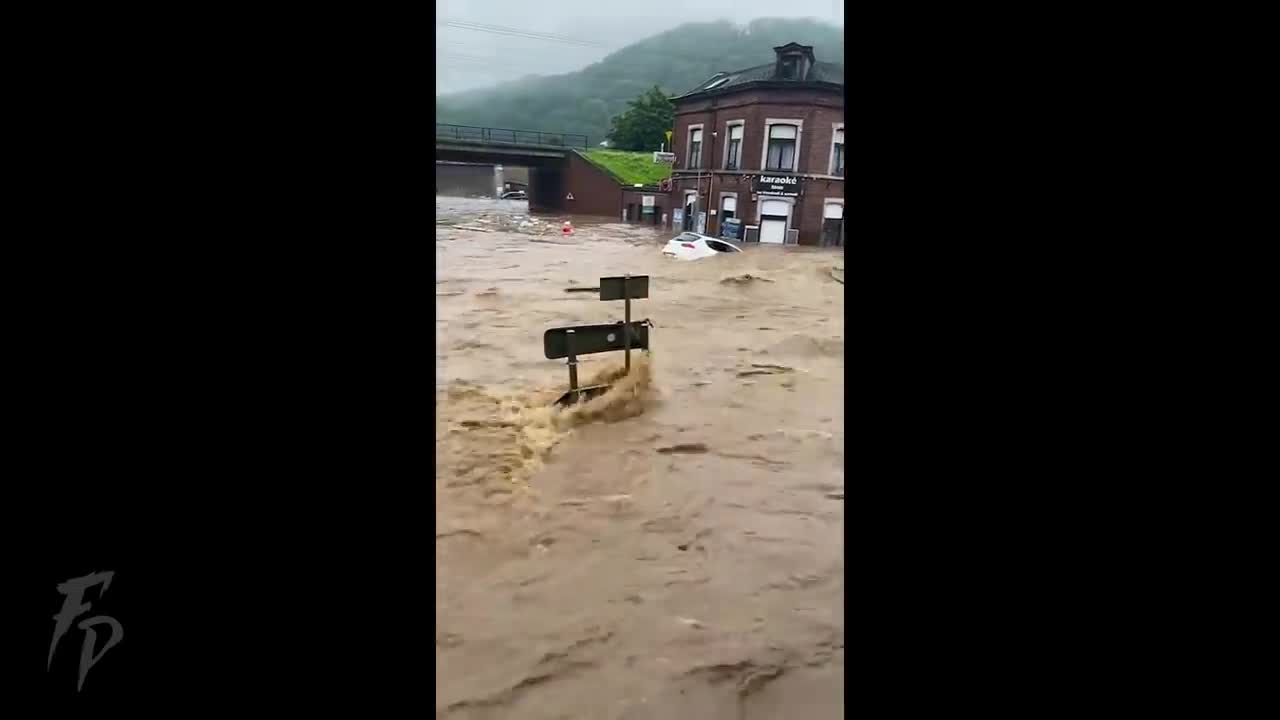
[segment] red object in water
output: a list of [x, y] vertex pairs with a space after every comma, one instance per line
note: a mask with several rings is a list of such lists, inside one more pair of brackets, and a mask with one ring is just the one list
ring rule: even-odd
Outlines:
[[566, 221], [562, 227], [562, 234], [572, 234], [572, 227], [569, 221]]

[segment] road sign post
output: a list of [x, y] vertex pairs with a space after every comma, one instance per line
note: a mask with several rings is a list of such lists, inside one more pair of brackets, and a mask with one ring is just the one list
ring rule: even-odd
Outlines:
[[631, 322], [631, 299], [644, 299], [648, 297], [649, 276], [625, 276], [600, 278], [600, 301], [624, 300], [624, 322], [599, 325], [591, 325], [549, 329], [544, 334], [544, 354], [549, 360], [566, 356], [569, 369], [570, 387], [555, 403], [562, 405], [571, 404], [581, 398], [601, 394], [609, 388], [608, 384], [579, 387], [577, 369], [578, 355], [624, 350], [625, 373], [630, 371], [630, 352], [632, 348], [649, 350], [649, 330], [654, 324], [648, 320]]
[[574, 345], [575, 329], [567, 329], [565, 340], [567, 352], [567, 361], [569, 369], [570, 387], [570, 391], [577, 391], [578, 387], [577, 368], [577, 359], [574, 350]]

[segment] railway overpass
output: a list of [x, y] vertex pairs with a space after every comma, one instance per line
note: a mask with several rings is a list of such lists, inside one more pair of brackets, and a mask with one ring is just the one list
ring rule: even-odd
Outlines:
[[446, 161], [529, 167], [528, 201], [531, 212], [562, 212], [565, 208], [565, 184], [570, 152], [587, 147], [587, 135], [441, 124], [436, 124], [435, 155], [437, 160]]

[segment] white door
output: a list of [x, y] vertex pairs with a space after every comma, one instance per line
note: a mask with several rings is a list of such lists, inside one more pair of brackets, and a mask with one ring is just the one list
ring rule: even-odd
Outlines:
[[768, 243], [783, 244], [785, 240], [787, 225], [786, 219], [789, 207], [787, 203], [776, 200], [767, 200], [762, 203], [761, 212], [760, 243]]
[[786, 230], [786, 222], [782, 220], [763, 220], [761, 223], [759, 239], [760, 243], [770, 243], [783, 244], [785, 240]]

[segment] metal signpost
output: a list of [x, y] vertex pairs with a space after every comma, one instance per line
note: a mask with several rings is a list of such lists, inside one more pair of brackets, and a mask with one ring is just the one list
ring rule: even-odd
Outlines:
[[568, 358], [570, 389], [556, 400], [556, 404], [565, 405], [601, 394], [609, 388], [608, 383], [579, 388], [577, 373], [577, 355], [623, 350], [625, 354], [625, 372], [630, 372], [630, 353], [632, 348], [649, 350], [649, 329], [654, 326], [649, 319], [631, 322], [631, 300], [648, 298], [649, 276], [620, 276], [600, 278], [599, 290], [601, 301], [624, 300], [624, 321], [610, 324], [579, 326], [549, 329], [544, 334], [544, 354], [547, 359]]

